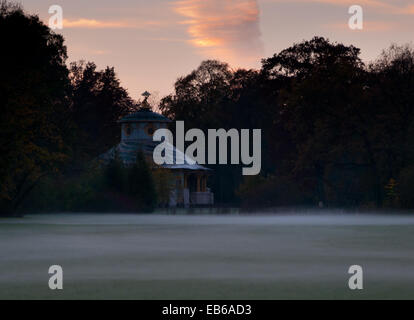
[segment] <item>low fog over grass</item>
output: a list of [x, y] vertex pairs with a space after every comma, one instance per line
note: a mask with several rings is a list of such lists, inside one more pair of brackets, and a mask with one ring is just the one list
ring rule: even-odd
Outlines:
[[[35, 215], [22, 218], [0, 220], [0, 298], [47, 298], [54, 299], [65, 298], [188, 299], [199, 298], [220, 299], [351, 298], [414, 299], [414, 216], [394, 215], [318, 214], [314, 212], [306, 214], [252, 215], [125, 215], [117, 214], [95, 215]], [[48, 267], [55, 264], [62, 265], [64, 274], [64, 290], [51, 292], [48, 287]], [[364, 291], [351, 291], [348, 287], [348, 267], [357, 264], [364, 268]]]

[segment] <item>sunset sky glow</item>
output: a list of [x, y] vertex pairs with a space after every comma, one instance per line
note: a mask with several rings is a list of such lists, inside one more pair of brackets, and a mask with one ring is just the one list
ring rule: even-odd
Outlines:
[[[132, 97], [136, 98], [145, 90], [157, 92], [162, 96], [172, 92], [174, 83], [177, 78], [188, 73], [199, 65], [202, 60], [213, 58], [227, 62], [233, 67], [260, 68], [260, 60], [305, 39], [309, 39], [316, 35], [327, 37], [331, 40], [354, 45], [362, 49], [362, 58], [367, 62], [374, 59], [392, 43], [403, 44], [412, 42], [414, 35], [414, 2], [409, 0], [192, 0], [110, 0], [70, 1], [22, 0], [22, 5], [27, 12], [37, 14], [47, 23], [50, 15], [47, 11], [52, 4], [60, 5], [63, 9], [63, 30], [56, 30], [65, 37], [69, 57], [68, 62], [80, 60], [94, 61], [99, 68], [114, 66], [123, 86], [127, 88]], [[364, 10], [364, 29], [360, 31], [350, 30], [348, 26], [349, 15], [348, 8], [352, 5], [360, 5]]]

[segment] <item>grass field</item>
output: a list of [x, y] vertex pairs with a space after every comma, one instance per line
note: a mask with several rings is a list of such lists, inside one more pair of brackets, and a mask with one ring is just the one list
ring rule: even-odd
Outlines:
[[[380, 215], [309, 214], [298, 215], [169, 215], [79, 214], [35, 215], [12, 219], [0, 219], [0, 299], [372, 299], [414, 299], [414, 216]], [[364, 268], [364, 290], [352, 291], [348, 288], [348, 267], [357, 264]], [[48, 286], [48, 267], [56, 264], [61, 265], [64, 273], [63, 290], [50, 290]]]

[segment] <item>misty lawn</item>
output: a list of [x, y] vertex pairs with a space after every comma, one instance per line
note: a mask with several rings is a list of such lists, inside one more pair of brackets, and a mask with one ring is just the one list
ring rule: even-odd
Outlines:
[[[0, 299], [372, 299], [414, 299], [414, 216], [393, 214], [383, 215], [359, 215], [336, 212], [332, 214], [308, 212], [306, 214], [204, 215], [178, 215], [72, 214], [34, 215], [13, 219], [0, 219]], [[364, 267], [364, 290], [351, 291], [348, 287], [348, 268], [355, 264]], [[55, 263], [63, 267], [63, 290], [50, 290], [48, 268]]]

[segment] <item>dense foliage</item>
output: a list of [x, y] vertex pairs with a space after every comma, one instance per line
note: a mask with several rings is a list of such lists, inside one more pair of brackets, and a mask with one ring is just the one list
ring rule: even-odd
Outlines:
[[[162, 99], [159, 108], [167, 116], [174, 120], [184, 120], [186, 129], [233, 128], [262, 129], [262, 170], [259, 176], [243, 177], [239, 165], [213, 165], [212, 186], [216, 202], [222, 205], [240, 204], [249, 208], [295, 205], [355, 207], [379, 207], [414, 208], [414, 50], [408, 46], [391, 46], [373, 63], [366, 65], [359, 59], [360, 49], [331, 42], [324, 38], [317, 37], [292, 46], [262, 61], [261, 70], [233, 70], [225, 63], [214, 60], [204, 61], [196, 70], [176, 81], [174, 93]], [[171, 177], [164, 171], [150, 169], [141, 155], [137, 156], [137, 165], [125, 169], [116, 159], [105, 168], [95, 165], [94, 159], [119, 141], [120, 130], [117, 120], [137, 107], [122, 86], [113, 69], [97, 70], [95, 64], [82, 62], [66, 65], [66, 49], [62, 36], [54, 33], [35, 16], [27, 14], [18, 6], [2, 1], [0, 7], [0, 35], [2, 39], [0, 85], [0, 214], [8, 214], [22, 211], [102, 211], [106, 210], [150, 211], [157, 205], [165, 206], [168, 202]]]
[[116, 76], [114, 69], [108, 67], [104, 70], [100, 71], [96, 70], [96, 66], [93, 62], [86, 63], [82, 61], [70, 64], [69, 76], [71, 83], [71, 102], [70, 111], [73, 122], [77, 129], [76, 143], [73, 145], [73, 149], [76, 161], [83, 161], [99, 155], [106, 151], [120, 141], [120, 131], [117, 120], [135, 109], [135, 105], [125, 89], [120, 86], [120, 82]]
[[[121, 189], [111, 193], [106, 177], [111, 174], [93, 166], [93, 159], [120, 141], [120, 130], [116, 120], [132, 111], [136, 106], [125, 89], [121, 87], [113, 68], [98, 71], [93, 63], [72, 63], [69, 69], [66, 64], [66, 49], [62, 36], [54, 33], [40, 21], [37, 16], [26, 14], [19, 6], [1, 0], [0, 7], [0, 34], [2, 41], [2, 48], [0, 52], [0, 104], [1, 108], [0, 131], [0, 214], [14, 214], [22, 210], [45, 210], [49, 211], [80, 210], [129, 209], [105, 204], [109, 202], [121, 203]], [[130, 207], [137, 211], [152, 209], [155, 204], [153, 200], [142, 203], [126, 195], [125, 203], [134, 202]], [[121, 172], [128, 170], [120, 167]], [[109, 201], [112, 196], [115, 200]]]
[[65, 62], [66, 58], [66, 49], [63, 45], [63, 40], [62, 36], [52, 33], [47, 26], [40, 22], [37, 16], [26, 15], [19, 7], [1, 1], [0, 6], [0, 36], [2, 43], [2, 47], [0, 51], [0, 104], [1, 108], [0, 127], [0, 207], [3, 212], [14, 212], [40, 179], [50, 172], [57, 172], [68, 159], [71, 124], [67, 121], [69, 85], [68, 72]]
[[131, 167], [124, 167], [117, 157], [106, 166], [102, 166], [94, 162], [90, 163], [89, 168], [75, 175], [62, 174], [45, 177], [34, 189], [23, 205], [23, 210], [34, 212], [146, 212], [152, 212], [159, 203], [157, 197], [158, 180], [155, 180], [147, 163], [139, 152], [136, 164]]
[[262, 177], [242, 178], [240, 168], [224, 167], [216, 168], [216, 181], [214, 188], [218, 201], [227, 202], [241, 201], [242, 205], [252, 208], [283, 205], [323, 205], [349, 207], [412, 207], [414, 133], [414, 50], [407, 46], [393, 46], [383, 53], [376, 62], [366, 66], [359, 57], [360, 50], [352, 46], [346, 46], [319, 37], [297, 44], [263, 61], [261, 70], [231, 70], [227, 64], [216, 61], [204, 61], [199, 68], [188, 75], [177, 80], [174, 93], [161, 101], [161, 109], [165, 115], [185, 121], [187, 128], [262, 128]]

